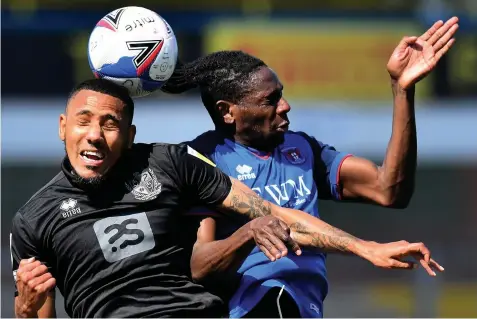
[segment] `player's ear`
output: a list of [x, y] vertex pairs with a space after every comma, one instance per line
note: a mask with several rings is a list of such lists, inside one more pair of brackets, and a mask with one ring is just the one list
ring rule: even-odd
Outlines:
[[130, 125], [128, 133], [128, 148], [132, 148], [132, 144], [133, 145], [136, 133], [136, 126], [134, 125]]
[[65, 114], [61, 114], [59, 118], [59, 138], [63, 141], [65, 141], [66, 123], [66, 116]]
[[217, 109], [220, 115], [223, 119], [225, 124], [230, 124], [234, 123], [235, 120], [233, 114], [233, 110], [234, 104], [227, 101], [221, 100], [219, 100], [216, 104]]

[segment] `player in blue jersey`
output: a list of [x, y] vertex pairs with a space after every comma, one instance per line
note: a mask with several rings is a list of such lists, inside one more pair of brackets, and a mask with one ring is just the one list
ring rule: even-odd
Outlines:
[[[283, 86], [275, 73], [262, 60], [238, 51], [224, 51], [214, 53], [177, 68], [177, 72], [163, 89], [170, 93], [179, 93], [199, 86], [203, 102], [214, 122], [216, 128], [191, 142], [194, 148], [208, 155], [225, 173], [242, 181], [264, 198], [281, 206], [302, 210], [319, 218], [318, 199], [349, 200], [369, 202], [386, 207], [405, 208], [412, 197], [416, 162], [416, 131], [414, 113], [414, 85], [429, 73], [454, 42], [453, 37], [458, 27], [456, 17], [445, 22], [439, 21], [420, 37], [404, 37], [395, 50], [387, 65], [391, 80], [394, 102], [393, 130], [383, 164], [379, 167], [370, 161], [342, 152], [302, 132], [288, 131], [290, 106], [282, 96]], [[278, 317], [276, 300], [283, 286], [284, 291], [280, 298], [284, 317], [323, 317], [323, 300], [328, 290], [325, 261], [327, 251], [351, 252], [368, 260], [377, 266], [387, 268], [412, 268], [414, 264], [401, 259], [413, 244], [402, 242], [383, 244], [362, 241], [346, 233], [331, 227], [321, 233], [308, 233], [299, 221], [288, 228], [282, 223], [268, 216], [253, 221], [213, 217], [204, 219], [199, 230], [191, 264], [194, 278], [207, 284], [211, 279], [228, 278], [216, 280], [210, 287], [216, 286], [221, 282], [231, 287], [230, 278], [238, 278], [238, 289], [232, 294], [229, 304], [231, 317]], [[280, 241], [290, 229], [292, 238], [309, 241], [301, 256], [286, 253], [286, 249]], [[419, 255], [419, 260], [431, 275], [435, 274]], [[364, 245], [364, 249], [353, 249], [358, 242]], [[440, 268], [437, 264], [430, 262], [431, 267]], [[225, 274], [229, 277], [217, 277]]]

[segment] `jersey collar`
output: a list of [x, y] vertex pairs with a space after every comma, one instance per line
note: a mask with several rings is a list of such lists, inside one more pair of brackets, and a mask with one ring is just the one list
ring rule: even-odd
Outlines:
[[88, 186], [77, 183], [78, 177], [71, 164], [67, 156], [65, 156], [63, 160], [61, 165], [61, 169], [70, 183], [75, 187], [84, 191], [87, 193], [93, 194], [97, 193], [101, 190], [108, 190], [108, 192], [118, 187], [118, 185], [123, 185], [124, 176], [128, 172], [127, 165], [129, 154], [125, 154], [115, 166], [111, 168], [106, 177], [100, 184], [93, 186]]
[[247, 146], [240, 143], [234, 140], [228, 139], [230, 138], [225, 138], [225, 142], [231, 146], [237, 145], [235, 146], [237, 146], [245, 149], [260, 159], [267, 160], [273, 154], [270, 152], [261, 151], [252, 147]]

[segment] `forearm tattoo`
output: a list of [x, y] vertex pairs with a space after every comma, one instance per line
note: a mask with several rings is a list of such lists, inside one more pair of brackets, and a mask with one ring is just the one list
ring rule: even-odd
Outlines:
[[326, 226], [321, 232], [310, 232], [307, 226], [299, 222], [296, 222], [290, 225], [290, 229], [292, 232], [292, 236], [298, 239], [297, 237], [300, 237], [300, 241], [317, 248], [328, 251], [350, 252], [350, 246], [353, 242], [357, 241], [357, 238], [349, 234], [330, 225]]
[[247, 192], [242, 190], [237, 187], [232, 186], [233, 188], [233, 194], [231, 198], [231, 205], [233, 210], [240, 212], [248, 216], [252, 219], [264, 216], [271, 215], [271, 204], [252, 191]]

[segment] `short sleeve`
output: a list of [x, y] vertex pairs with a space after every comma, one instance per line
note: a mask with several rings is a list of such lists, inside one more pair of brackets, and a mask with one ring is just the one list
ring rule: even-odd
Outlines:
[[230, 193], [232, 183], [229, 176], [224, 173], [209, 159], [191, 147], [185, 144], [181, 144], [170, 154], [176, 162], [176, 168], [180, 183], [187, 197], [197, 204], [208, 206], [215, 206], [222, 203]]
[[[26, 259], [34, 257], [38, 260], [43, 261], [40, 255], [40, 250], [36, 239], [33, 230], [20, 213], [17, 213], [13, 219], [11, 232], [10, 235], [10, 246], [11, 258], [13, 274], [14, 281], [16, 282], [16, 274], [19, 264], [22, 259]], [[15, 295], [17, 295], [17, 291], [15, 289]]]
[[352, 155], [351, 154], [337, 151], [334, 147], [323, 143], [303, 133], [303, 135], [308, 141], [313, 151], [314, 159], [314, 178], [318, 188], [319, 199], [330, 199], [341, 200], [342, 196], [342, 190], [340, 184], [340, 172], [341, 166], [344, 160]]

